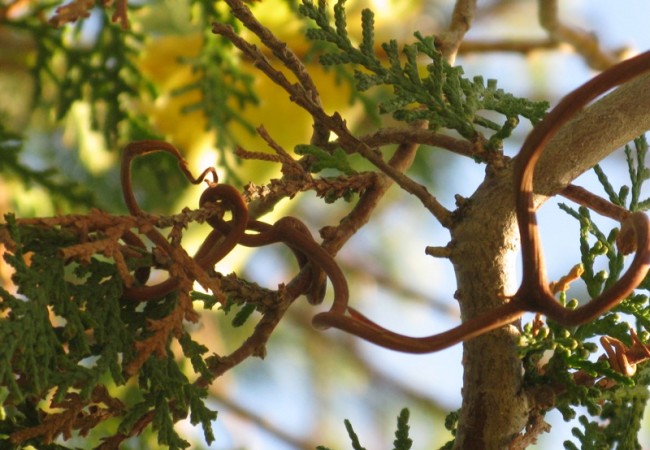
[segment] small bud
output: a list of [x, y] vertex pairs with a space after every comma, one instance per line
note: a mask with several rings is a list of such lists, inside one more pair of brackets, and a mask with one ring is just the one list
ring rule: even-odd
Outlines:
[[604, 255], [608, 252], [607, 246], [603, 245], [602, 242], [599, 241], [594, 244], [593, 250], [592, 248], [592, 253], [596, 255]]
[[588, 359], [591, 353], [587, 350], [583, 348], [577, 352], [578, 356], [582, 359], [584, 360]]
[[585, 342], [583, 345], [583, 349], [589, 352], [589, 353], [593, 353], [597, 351], [598, 350], [598, 346], [594, 343], [590, 342]]
[[602, 282], [608, 279], [609, 275], [608, 272], [603, 270], [604, 271], [600, 271], [595, 275], [595, 279]]
[[577, 308], [579, 304], [578, 300], [574, 298], [570, 300], [569, 300], [566, 305], [567, 308], [572, 310]]

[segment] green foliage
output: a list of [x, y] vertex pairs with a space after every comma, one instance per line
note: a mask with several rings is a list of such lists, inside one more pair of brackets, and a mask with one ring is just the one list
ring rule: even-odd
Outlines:
[[[496, 80], [488, 80], [487, 85], [480, 76], [470, 80], [464, 78], [462, 68], [452, 66], [444, 59], [436, 48], [434, 38], [415, 32], [416, 43], [403, 45], [401, 52], [395, 40], [380, 45], [387, 59], [387, 64], [375, 53], [374, 30], [374, 13], [367, 9], [362, 12], [362, 39], [358, 47], [353, 44], [348, 34], [344, 0], [339, 0], [334, 7], [333, 26], [327, 2], [320, 0], [316, 6], [309, 0], [304, 0], [298, 12], [314, 21], [318, 28], [307, 29], [309, 39], [331, 43], [333, 49], [320, 57], [322, 65], [352, 64], [365, 70], [354, 69], [357, 87], [361, 92], [377, 86], [387, 85], [393, 88], [393, 95], [380, 105], [380, 113], [390, 113], [397, 120], [409, 122], [427, 120], [432, 131], [442, 128], [458, 131], [465, 138], [474, 141], [483, 135], [480, 130], [485, 129], [493, 131], [486, 144], [489, 149], [501, 149], [503, 139], [508, 138], [519, 121], [519, 116], [524, 117], [535, 123], [543, 117], [548, 106], [547, 102], [534, 102], [513, 96], [496, 87]], [[480, 114], [479, 111], [494, 111], [506, 117], [503, 123], [499, 124]], [[425, 56], [432, 61], [423, 66], [419, 60]]]
[[[582, 278], [585, 281], [589, 295], [595, 297], [606, 287], [614, 283], [620, 275], [624, 266], [624, 258], [622, 254], [618, 253], [615, 247], [615, 241], [618, 234], [618, 229], [612, 229], [606, 236], [591, 219], [591, 214], [587, 208], [581, 207], [576, 211], [564, 204], [560, 204], [560, 208], [578, 220], [580, 224], [580, 239], [581, 261], [584, 271]], [[608, 272], [604, 271], [595, 272], [594, 266], [597, 258], [605, 255], [607, 256], [608, 266]], [[592, 245], [589, 241], [590, 235], [596, 239]]]
[[57, 121], [65, 117], [74, 103], [83, 100], [90, 105], [93, 128], [102, 132], [108, 144], [115, 143], [122, 125], [132, 120], [140, 120], [128, 109], [129, 100], [139, 97], [144, 91], [154, 95], [153, 88], [136, 67], [133, 60], [140, 50], [144, 36], [131, 30], [125, 30], [111, 22], [108, 11], [100, 8], [94, 11], [96, 20], [91, 29], [84, 20], [73, 25], [56, 28], [43, 21], [41, 15], [49, 15], [52, 4], [47, 3], [34, 7], [40, 9], [30, 14], [20, 15], [16, 18], [3, 21], [3, 25], [30, 35], [36, 47], [34, 63], [31, 67], [34, 83], [34, 99], [37, 105], [51, 108]]
[[603, 405], [599, 421], [591, 421], [584, 414], [579, 417], [581, 428], [573, 427], [572, 433], [579, 443], [579, 447], [570, 441], [565, 441], [564, 445], [568, 450], [587, 449], [606, 449], [615, 448], [625, 450], [641, 450], [637, 437], [641, 426], [641, 422], [649, 396], [647, 388], [649, 382], [650, 368], [645, 364], [636, 378], [636, 386], [628, 388], [621, 392], [617, 390], [608, 390], [603, 396], [606, 400]]
[[[189, 444], [179, 437], [173, 427], [174, 423], [189, 413], [191, 424], [201, 424], [207, 441], [215, 440], [210, 426], [217, 414], [205, 406], [207, 391], [190, 382], [177, 357], [168, 349], [163, 355], [156, 351], [141, 356], [147, 338], [157, 337], [152, 323], [166, 319], [178, 302], [175, 294], [142, 305], [121, 300], [123, 282], [114, 262], [96, 254], [83, 262], [62, 256], [61, 248], [84, 245], [81, 236], [71, 231], [37, 226], [17, 225], [12, 215], [6, 215], [6, 230], [14, 248], [3, 257], [15, 270], [12, 280], [19, 287], [15, 295], [0, 287], [0, 341], [0, 385], [7, 391], [2, 400], [2, 411], [0, 423], [0, 446], [8, 445], [8, 436], [21, 430], [31, 430], [31, 438], [21, 442], [39, 446], [44, 436], [55, 437], [70, 430], [47, 417], [38, 402], [52, 395], [52, 403], [64, 409], [63, 416], [82, 414], [90, 421], [94, 415], [106, 414], [121, 419], [119, 431], [126, 433], [146, 415], [153, 414], [152, 424], [158, 435], [158, 442], [172, 449], [186, 448]], [[208, 349], [192, 340], [187, 332], [176, 333], [184, 354], [191, 362], [195, 373], [210, 377], [205, 359]], [[124, 404], [119, 400], [100, 397], [106, 386], [125, 386], [129, 380], [129, 367], [139, 359], [144, 358], [137, 374], [137, 385], [129, 383], [131, 404]]]
[[[10, 214], [2, 231], [14, 247], [3, 256], [15, 271], [12, 280], [19, 287], [15, 294], [0, 286], [0, 446], [10, 446], [9, 436], [18, 432], [32, 433], [20, 443], [64, 450], [65, 446], [43, 443], [64, 434], [87, 432], [91, 427], [58, 425], [48, 405], [61, 410], [71, 421], [109, 414], [119, 433], [130, 434], [148, 417], [160, 444], [176, 450], [190, 446], [174, 429], [175, 422], [189, 415], [190, 423], [202, 426], [206, 442], [213, 442], [212, 423], [218, 415], [206, 406], [207, 390], [190, 381], [187, 373], [211, 379], [207, 347], [196, 342], [183, 327], [159, 336], [153, 324], [162, 324], [181, 302], [177, 293], [139, 304], [122, 299], [123, 280], [115, 260], [96, 251], [86, 258], [63, 257], [63, 247], [90, 245], [103, 237], [65, 228], [18, 225]], [[543, 117], [549, 104], [518, 98], [497, 88], [495, 80], [465, 79], [462, 68], [451, 66], [438, 52], [434, 38], [414, 32], [415, 42], [401, 46], [394, 40], [381, 45], [383, 56], [375, 51], [374, 14], [369, 10], [362, 11], [360, 43], [354, 43], [348, 33], [344, 0], [338, 0], [331, 14], [326, 2], [305, 0], [298, 10], [317, 25], [307, 31], [307, 36], [325, 49], [319, 61], [326, 66], [354, 65], [354, 79], [360, 92], [385, 86], [393, 90], [379, 105], [379, 111], [403, 122], [428, 121], [430, 130], [451, 130], [492, 150], [499, 150], [523, 117], [535, 124]], [[632, 378], [613, 369], [607, 360], [594, 357], [598, 350], [594, 340], [605, 335], [631, 345], [627, 317], [637, 326], [642, 341], [647, 341], [650, 313], [647, 295], [636, 294], [593, 322], [569, 329], [550, 322], [543, 326], [526, 325], [520, 343], [528, 390], [559, 386], [553, 404], [567, 420], [575, 417], [578, 405], [587, 408], [573, 434], [580, 448], [640, 449], [636, 436], [647, 400], [650, 368], [643, 365]], [[96, 9], [93, 28], [82, 21], [55, 30], [33, 13], [2, 21], [2, 25], [32, 36], [36, 48], [32, 67], [36, 103], [54, 112], [56, 121], [65, 117], [74, 103], [81, 100], [90, 104], [93, 129], [101, 130], [107, 143], [114, 144], [121, 135], [148, 136], [148, 122], [128, 109], [131, 101], [142, 95], [157, 95], [152, 84], [139, 72], [133, 60], [144, 44], [144, 35], [112, 25], [106, 10]], [[183, 106], [183, 112], [202, 111], [222, 150], [235, 144], [229, 129], [233, 122], [254, 131], [237, 111], [256, 102], [252, 77], [242, 70], [230, 47], [209, 32], [211, 20], [230, 21], [212, 0], [191, 0], [198, 28], [204, 31], [204, 42], [197, 57], [182, 60], [199, 77], [171, 94], [200, 93], [198, 102]], [[603, 233], [585, 208], [574, 210], [563, 204], [562, 208], [579, 222], [582, 277], [592, 298], [614, 283], [624, 270], [624, 259], [615, 247], [616, 229]], [[93, 201], [88, 190], [64, 180], [53, 170], [37, 171], [20, 162], [21, 137], [0, 127], [0, 170], [72, 202], [90, 205]], [[650, 207], [650, 199], [641, 199], [641, 186], [650, 175], [644, 160], [649, 146], [642, 137], [626, 148], [631, 185], [615, 191], [599, 166], [595, 170], [612, 202], [636, 211]], [[348, 176], [356, 173], [343, 149], [328, 152], [311, 145], [298, 145], [295, 153], [313, 157], [312, 172], [334, 169]], [[241, 283], [227, 295], [226, 313], [235, 308], [232, 326], [241, 326], [262, 304], [251, 300], [257, 287]], [[407, 408], [398, 417], [393, 450], [411, 450]], [[153, 256], [144, 253], [127, 261], [129, 271], [152, 264]], [[208, 309], [215, 307], [216, 297], [195, 292], [191, 295]], [[344, 422], [354, 450], [364, 450], [349, 420]], [[444, 425], [455, 435], [459, 413], [449, 414]], [[124, 402], [105, 393], [105, 387], [125, 389]], [[504, 118], [498, 124], [484, 112], [496, 112]], [[181, 358], [169, 349], [173, 341], [180, 346]], [[569, 306], [578, 304], [563, 294], [560, 300]], [[573, 441], [566, 441], [565, 448], [579, 448]], [[38, 6], [44, 15], [52, 5]], [[596, 269], [605, 258], [607, 270]], [[159, 345], [147, 353], [143, 347]], [[641, 287], [650, 290], [650, 280]]]
[[252, 314], [256, 310], [256, 306], [252, 303], [248, 303], [243, 306], [236, 314], [232, 321], [232, 325], [235, 327], [239, 327], [245, 324], [247, 320]]
[[[234, 329], [243, 326], [256, 311], [265, 312], [268, 299], [276, 298], [277, 293], [269, 289], [263, 288], [256, 283], [252, 282], [236, 277], [234, 274], [221, 278], [222, 282], [221, 288], [226, 297], [226, 303], [220, 306], [222, 311], [225, 315], [234, 314], [230, 322]], [[212, 309], [216, 303], [215, 296], [194, 291], [191, 294], [193, 300], [200, 300], [204, 302], [205, 309]], [[228, 281], [236, 280], [236, 286], [229, 286]]]
[[397, 429], [395, 433], [394, 448], [396, 450], [410, 450], [412, 446], [413, 441], [409, 437], [409, 428], [408, 422], [410, 413], [408, 409], [404, 408], [401, 411], [397, 421]]
[[299, 155], [308, 155], [313, 156], [315, 160], [310, 169], [312, 173], [317, 173], [327, 169], [332, 169], [337, 170], [346, 175], [352, 175], [357, 173], [351, 166], [347, 155], [344, 150], [338, 147], [332, 152], [328, 152], [312, 145], [297, 145], [294, 152]]
[[[103, 302], [90, 302], [89, 296], [94, 294], [100, 297], [114, 297], [121, 288], [115, 281], [114, 265], [93, 259], [88, 265], [71, 267], [74, 276], [86, 283], [64, 282], [65, 263], [57, 254], [56, 248], [48, 240], [54, 238], [64, 244], [66, 236], [42, 235], [36, 229], [21, 231], [14, 225], [12, 216], [6, 216], [9, 231], [17, 246], [15, 253], [5, 255], [5, 259], [13, 266], [16, 272], [12, 278], [19, 287], [18, 298], [2, 288], [0, 292], [2, 299], [1, 308], [9, 318], [0, 322], [0, 328], [3, 339], [2, 358], [4, 362], [1, 383], [9, 388], [9, 397], [19, 403], [31, 395], [38, 396], [45, 390], [58, 386], [56, 398], [60, 399], [73, 385], [82, 386], [82, 397], [89, 396], [89, 389], [103, 374], [104, 370], [111, 370], [121, 382], [120, 372], [117, 366], [119, 340], [127, 338], [119, 331], [125, 328], [119, 317], [119, 311], [110, 298]], [[94, 356], [98, 358], [92, 369], [79, 362], [92, 355], [92, 342], [83, 336], [83, 331], [98, 324], [99, 345]], [[107, 335], [105, 326], [116, 326], [114, 342], [102, 342], [101, 338]], [[26, 252], [33, 252], [29, 266], [25, 258]], [[23, 374], [20, 386], [16, 383], [15, 374]], [[49, 319], [50, 309], [57, 319]], [[131, 344], [127, 341], [120, 344]]]
[[[565, 328], [551, 321], [542, 326], [526, 324], [520, 343], [520, 349], [526, 372], [526, 383], [531, 389], [562, 385], [561, 391], [555, 393], [554, 405], [567, 421], [576, 417], [576, 406], [584, 406], [588, 412], [579, 417], [579, 427], [573, 428], [572, 433], [579, 444], [569, 441], [565, 442], [566, 449], [640, 449], [637, 436], [648, 397], [647, 387], [650, 383], [650, 368], [641, 362], [635, 376], [629, 377], [613, 369], [606, 357], [594, 358], [599, 348], [593, 341], [601, 337], [611, 337], [631, 346], [630, 324], [636, 328], [642, 342], [647, 342], [650, 323], [650, 307], [648, 294], [634, 294], [611, 311], [591, 322], [572, 328]], [[594, 223], [588, 209], [582, 207], [577, 210], [563, 204], [559, 207], [576, 219], [580, 225], [579, 239], [583, 272], [582, 279], [591, 298], [595, 297], [614, 283], [622, 274], [624, 267], [624, 256], [617, 251], [615, 244], [618, 228], [605, 233]], [[639, 192], [648, 175], [644, 160], [647, 149], [645, 137], [635, 139], [635, 156], [628, 146], [626, 152], [630, 177], [630, 187], [624, 187], [616, 192], [601, 169], [596, 169], [598, 177], [612, 202], [632, 210], [640, 209], [647, 201], [639, 201]], [[561, 293], [560, 301], [570, 307], [578, 305], [576, 300], [567, 301], [566, 293]], [[607, 270], [595, 269], [604, 258]], [[647, 291], [648, 286], [646, 281], [639, 289]], [[634, 193], [628, 203], [628, 192]]]
[[457, 427], [460, 416], [460, 410], [450, 412], [446, 417], [444, 425], [447, 430], [451, 432], [451, 433], [454, 438], [446, 443], [440, 450], [452, 450], [455, 442], [455, 438], [457, 431]]
[[[644, 211], [650, 208], [650, 198], [640, 200], [641, 188], [644, 182], [650, 178], [650, 169], [645, 166], [645, 160], [648, 150], [648, 144], [645, 136], [641, 136], [634, 140], [634, 152], [629, 145], [625, 145], [625, 152], [629, 175], [631, 182], [631, 186], [623, 186], [616, 192], [600, 166], [596, 165], [594, 169], [599, 181], [607, 194], [611, 202], [620, 206], [625, 207], [631, 211]], [[631, 191], [632, 195], [627, 205], [627, 196]]]
[[[199, 99], [196, 103], [184, 105], [182, 109], [183, 114], [201, 110], [206, 118], [206, 128], [216, 131], [215, 147], [225, 155], [225, 151], [237, 145], [231, 128], [234, 122], [255, 135], [255, 127], [246, 120], [239, 112], [248, 105], [256, 105], [259, 101], [253, 89], [254, 77], [242, 70], [240, 62], [233, 56], [232, 45], [227, 41], [216, 38], [211, 32], [211, 23], [217, 20], [221, 22], [229, 22], [236, 28], [237, 22], [233, 21], [217, 8], [215, 1], [191, 0], [191, 4], [195, 11], [194, 18], [203, 34], [204, 39], [197, 56], [192, 58], [183, 58], [180, 62], [191, 67], [198, 79], [174, 90], [171, 95], [178, 95], [194, 91], [199, 93]], [[228, 158], [221, 157], [222, 164], [228, 175], [235, 176], [228, 164]]]
[[[408, 422], [410, 413], [408, 409], [404, 407], [401, 411], [397, 419], [397, 429], [395, 433], [395, 437], [393, 450], [411, 450], [413, 441], [409, 437], [409, 427]], [[344, 422], [349, 438], [350, 438], [353, 450], [367, 450], [360, 443], [359, 439], [354, 429], [349, 420], [345, 419]], [[318, 446], [316, 450], [330, 450], [326, 447], [322, 446]]]
[[[158, 91], [152, 82], [144, 76], [136, 64], [136, 58], [144, 47], [146, 34], [123, 28], [111, 22], [111, 12], [105, 8], [92, 9], [94, 21], [82, 20], [56, 28], [41, 19], [41, 15], [50, 16], [55, 5], [48, 3], [36, 7], [37, 11], [1, 21], [3, 25], [31, 36], [35, 45], [35, 55], [30, 70], [33, 76], [35, 105], [51, 110], [55, 119], [62, 120], [76, 101], [84, 101], [91, 107], [91, 127], [102, 132], [109, 148], [114, 148], [117, 141], [148, 138], [153, 135], [147, 118], [137, 113], [132, 106], [144, 95], [155, 97], [166, 94]], [[189, 3], [196, 24], [204, 33], [204, 41], [197, 56], [179, 61], [191, 67], [197, 79], [172, 91], [170, 95], [178, 95], [192, 91], [200, 93], [198, 102], [182, 106], [182, 112], [202, 111], [206, 118], [206, 126], [215, 131], [217, 149], [232, 148], [235, 144], [229, 125], [234, 121], [254, 134], [254, 129], [237, 111], [248, 104], [257, 104], [257, 98], [252, 88], [253, 77], [241, 70], [240, 63], [233, 55], [229, 44], [217, 39], [210, 31], [210, 23], [215, 20], [226, 21], [230, 19], [212, 1], [194, 0]], [[134, 13], [140, 7], [129, 1], [129, 13]], [[228, 161], [222, 157], [222, 163], [229, 174]]]

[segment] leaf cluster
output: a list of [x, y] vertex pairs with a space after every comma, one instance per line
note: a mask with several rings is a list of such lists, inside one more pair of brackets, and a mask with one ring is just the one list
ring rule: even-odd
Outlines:
[[[33, 96], [34, 105], [50, 110], [57, 121], [66, 117], [74, 103], [82, 101], [90, 105], [92, 129], [102, 132], [108, 147], [113, 148], [120, 138], [129, 140], [147, 138], [154, 135], [148, 119], [132, 108], [144, 94], [154, 98], [163, 94], [178, 95], [198, 91], [198, 100], [194, 103], [183, 105], [182, 112], [202, 111], [206, 119], [206, 128], [216, 131], [216, 148], [232, 147], [235, 143], [230, 126], [233, 121], [253, 133], [254, 129], [239, 113], [246, 104], [256, 104], [258, 100], [252, 88], [254, 78], [242, 70], [240, 62], [233, 56], [230, 45], [214, 37], [209, 31], [211, 20], [230, 20], [215, 3], [203, 0], [193, 0], [190, 5], [194, 18], [206, 35], [197, 57], [181, 59], [179, 63], [189, 66], [196, 76], [193, 80], [169, 93], [159, 92], [157, 86], [141, 72], [136, 60], [146, 44], [147, 34], [112, 23], [109, 8], [97, 7], [91, 10], [92, 20], [80, 18], [75, 22], [55, 27], [41, 18], [52, 14], [53, 4], [32, 5], [30, 13], [11, 18], [0, 18], [0, 24], [29, 36], [33, 43], [33, 58], [27, 59], [34, 84]], [[129, 15], [144, 6], [127, 2]]]
[[342, 148], [338, 147], [331, 152], [328, 152], [316, 146], [310, 145], [299, 145], [293, 150], [299, 155], [308, 155], [314, 157], [314, 161], [309, 170], [314, 173], [320, 172], [326, 169], [334, 169], [346, 175], [353, 175], [357, 173], [351, 166], [348, 156]]
[[[180, 112], [187, 113], [201, 111], [206, 119], [206, 128], [216, 131], [216, 148], [223, 152], [234, 147], [236, 142], [232, 132], [232, 124], [238, 124], [253, 135], [256, 129], [240, 112], [248, 105], [257, 105], [259, 100], [253, 88], [254, 77], [242, 69], [241, 64], [233, 54], [231, 44], [224, 40], [216, 39], [210, 31], [210, 23], [216, 20], [229, 23], [236, 28], [238, 23], [218, 9], [215, 2], [203, 0], [193, 0], [189, 2], [195, 11], [194, 17], [203, 33], [203, 42], [196, 57], [183, 58], [178, 62], [188, 65], [196, 77], [186, 84], [174, 89], [170, 94], [175, 96], [197, 91], [199, 95], [197, 101], [183, 106]], [[222, 156], [221, 160], [228, 175], [235, 176], [228, 164], [228, 159]]]
[[[68, 230], [39, 226], [18, 225], [12, 215], [6, 215], [6, 231], [12, 249], [3, 256], [14, 269], [12, 280], [18, 288], [16, 294], [0, 287], [0, 341], [0, 387], [0, 446], [5, 448], [12, 443], [31, 444], [40, 448], [60, 435], [68, 438], [76, 433], [83, 436], [100, 423], [111, 418], [117, 422], [118, 434], [131, 435], [143, 418], [150, 417], [159, 442], [174, 450], [190, 446], [174, 429], [175, 422], [189, 415], [192, 424], [201, 424], [207, 441], [214, 440], [211, 424], [217, 414], [205, 405], [207, 390], [189, 381], [181, 359], [170, 350], [172, 336], [161, 344], [165, 351], [152, 353], [145, 358], [134, 378], [128, 369], [140, 357], [141, 345], [156, 333], [155, 323], [163, 321], [177, 307], [176, 293], [143, 304], [122, 301], [123, 282], [114, 261], [96, 253], [86, 259], [64, 258], [60, 249], [72, 245], [87, 245], [79, 234]], [[210, 376], [206, 361], [207, 348], [194, 341], [185, 330], [175, 334], [185, 357], [198, 375]], [[150, 256], [143, 254], [141, 258], [129, 259], [130, 270], [151, 264]], [[110, 396], [107, 389], [118, 386], [131, 391], [120, 400]], [[61, 413], [50, 409], [61, 408]]]
[[[564, 443], [566, 449], [603, 449], [608, 448], [641, 449], [637, 436], [648, 397], [649, 371], [647, 364], [640, 363], [636, 375], [629, 377], [613, 369], [606, 357], [594, 358], [599, 348], [593, 341], [603, 336], [612, 337], [631, 346], [630, 323], [635, 326], [642, 342], [648, 341], [650, 322], [650, 307], [648, 293], [636, 293], [609, 312], [591, 322], [572, 328], [565, 328], [551, 321], [541, 327], [530, 323], [526, 325], [520, 343], [520, 349], [526, 372], [525, 378], [530, 390], [551, 388], [553, 395], [552, 406], [561, 412], [566, 421], [576, 417], [576, 406], [584, 406], [588, 412], [579, 417], [578, 424], [571, 432], [580, 445], [568, 440]], [[585, 272], [581, 275], [591, 299], [614, 283], [623, 274], [624, 258], [614, 245], [619, 230], [615, 228], [607, 233], [603, 232], [593, 220], [588, 209], [582, 207], [577, 210], [563, 204], [561, 208], [579, 222], [581, 262]], [[615, 191], [602, 170], [596, 169], [600, 181], [613, 203], [632, 210], [645, 209], [649, 201], [638, 199], [642, 184], [648, 177], [648, 170], [645, 166], [645, 156], [648, 147], [644, 137], [634, 140], [635, 148], [625, 147], [630, 177], [630, 186]], [[569, 307], [579, 305], [576, 299], [568, 301], [564, 291], [559, 300]], [[647, 279], [638, 289], [647, 292], [649, 287]], [[595, 269], [604, 258], [607, 269]]]
[[30, 36], [34, 46], [34, 58], [30, 68], [34, 84], [33, 96], [35, 105], [43, 106], [52, 110], [57, 121], [65, 117], [75, 102], [84, 101], [90, 106], [92, 128], [102, 132], [107, 143], [114, 144], [124, 123], [136, 121], [136, 115], [129, 110], [130, 100], [137, 99], [144, 92], [155, 95], [154, 87], [143, 76], [134, 63], [143, 43], [144, 35], [130, 30], [125, 30], [111, 22], [108, 11], [99, 7], [92, 16], [97, 19], [90, 28], [85, 21], [56, 28], [41, 19], [41, 15], [50, 15], [52, 5], [31, 5], [37, 10], [16, 17], [3, 19], [4, 26]]
[[[374, 13], [368, 9], [363, 10], [361, 22], [362, 32], [361, 42], [356, 46], [349, 37], [345, 8], [345, 0], [336, 1], [333, 20], [326, 2], [321, 0], [316, 5], [310, 0], [304, 0], [298, 11], [315, 22], [317, 28], [307, 29], [307, 37], [313, 40], [330, 43], [332, 49], [321, 56], [320, 60], [323, 65], [351, 64], [359, 68], [354, 71], [357, 87], [361, 91], [380, 86], [391, 86], [392, 94], [387, 101], [380, 104], [380, 113], [390, 113], [396, 120], [408, 122], [427, 120], [431, 130], [445, 129], [454, 130], [468, 140], [477, 141], [485, 129], [490, 130], [491, 134], [486, 145], [493, 149], [500, 149], [503, 139], [508, 138], [519, 121], [519, 117], [527, 118], [534, 124], [544, 116], [548, 103], [518, 98], [497, 88], [495, 80], [484, 81], [482, 77], [476, 77], [471, 80], [464, 77], [462, 68], [451, 66], [437, 50], [434, 37], [423, 35], [419, 32], [414, 33], [416, 41], [400, 48], [395, 40], [381, 44], [384, 59], [375, 52]], [[500, 125], [481, 112], [494, 111], [506, 117]]]
[[[640, 136], [634, 140], [634, 150], [627, 144], [624, 149], [630, 182], [630, 186], [623, 185], [617, 192], [611, 184], [603, 170], [599, 165], [594, 166], [594, 171], [608, 196], [611, 202], [620, 206], [625, 207], [631, 211], [644, 211], [650, 209], [650, 198], [640, 200], [642, 184], [650, 178], [650, 169], [645, 166], [645, 159], [648, 152], [648, 144], [645, 136]], [[631, 192], [631, 196], [628, 202], [628, 196]]]

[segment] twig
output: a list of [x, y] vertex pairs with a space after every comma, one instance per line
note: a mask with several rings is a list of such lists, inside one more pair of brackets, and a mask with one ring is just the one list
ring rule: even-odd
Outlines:
[[129, 26], [128, 13], [127, 5], [128, 7], [128, 0], [116, 0], [115, 6], [115, 10], [112, 16], [111, 20], [114, 22], [119, 22], [123, 30], [128, 30]]
[[273, 53], [297, 78], [304, 89], [309, 95], [310, 100], [316, 104], [320, 105], [320, 101], [318, 91], [313, 81], [309, 75], [303, 63], [284, 42], [280, 40], [267, 28], [262, 25], [254, 16], [250, 10], [244, 3], [239, 0], [225, 0], [234, 16], [247, 26], [246, 27], [258, 36], [261, 40]]
[[520, 434], [515, 437], [508, 446], [508, 450], [523, 450], [536, 443], [538, 436], [551, 430], [551, 426], [545, 422], [543, 413], [536, 409], [531, 412], [524, 434]]
[[257, 129], [259, 135], [274, 151], [277, 155], [279, 160], [281, 163], [283, 172], [294, 177], [296, 176], [309, 179], [311, 177], [297, 161], [293, 159], [289, 153], [273, 139], [264, 127], [260, 125]]
[[295, 449], [312, 450], [317, 447], [314, 442], [304, 439], [299, 438], [288, 433], [280, 427], [272, 423], [268, 420], [251, 409], [246, 407], [220, 392], [212, 390], [211, 395], [215, 401], [223, 406], [242, 419], [256, 426], [280, 440], [283, 441]]
[[567, 26], [560, 21], [559, 16], [559, 11], [558, 0], [538, 0], [539, 16], [540, 25], [547, 30], [550, 36], [554, 41], [565, 42], [571, 45], [585, 60], [590, 67], [597, 70], [604, 70], [614, 65], [620, 60], [620, 55], [624, 52], [620, 51], [613, 52], [609, 54], [601, 50], [597, 37], [593, 34]]
[[[363, 156], [399, 185], [403, 189], [418, 198], [426, 209], [445, 227], [449, 228], [452, 224], [451, 212], [444, 207], [428, 190], [424, 185], [418, 183], [390, 164], [385, 162], [381, 154], [360, 141], [359, 144], [355, 149], [356, 152]], [[410, 146], [416, 144], [406, 144]]]
[[265, 346], [273, 331], [279, 323], [291, 302], [290, 296], [287, 300], [280, 303], [275, 310], [269, 312], [262, 317], [256, 326], [252, 334], [234, 351], [229, 356], [221, 357], [216, 355], [206, 359], [211, 373], [211, 379], [203, 377], [199, 378], [195, 383], [198, 387], [204, 387], [210, 384], [216, 379], [245, 360], [252, 356], [263, 358], [266, 354]]
[[447, 30], [439, 36], [436, 40], [439, 49], [444, 58], [449, 61], [453, 61], [464, 37], [471, 25], [476, 9], [477, 0], [457, 0], [453, 11], [451, 21]]
[[56, 9], [54, 16], [49, 21], [50, 24], [57, 27], [67, 23], [74, 22], [82, 18], [87, 18], [90, 14], [90, 10], [94, 5], [94, 0], [73, 0], [73, 1]]
[[[392, 184], [393, 180], [385, 175], [378, 174], [374, 184], [365, 191], [351, 212], [342, 219], [338, 226], [325, 228], [321, 230], [321, 234], [324, 239], [323, 246], [330, 254], [336, 254], [344, 244], [353, 235], [364, 225], [369, 221], [370, 216], [383, 196]], [[401, 174], [401, 171], [408, 169], [413, 162], [418, 145], [416, 144], [406, 143], [398, 146], [389, 164], [383, 163], [389, 169], [395, 173]]]
[[[246, 55], [254, 61], [255, 66], [261, 70], [273, 81], [284, 89], [290, 96], [291, 100], [311, 114], [315, 121], [336, 134], [342, 147], [351, 153], [359, 153], [392, 179], [401, 187], [408, 192], [416, 196], [429, 211], [445, 226], [450, 226], [450, 214], [424, 186], [416, 182], [384, 161], [378, 151], [367, 146], [357, 138], [348, 130], [345, 120], [337, 112], [330, 116], [326, 114], [319, 103], [315, 101], [311, 93], [301, 84], [290, 83], [283, 73], [273, 67], [271, 63], [258, 48], [237, 35], [231, 26], [213, 23], [213, 32], [222, 35], [228, 39]], [[252, 30], [257, 30], [259, 38], [270, 39], [264, 44], [272, 48], [286, 48], [286, 44], [280, 41], [261, 25], [240, 0], [228, 0], [228, 4], [236, 7], [238, 18], [247, 20], [243, 23]], [[291, 51], [275, 53], [282, 63], [290, 67], [295, 67], [297, 57]], [[247, 11], [245, 14], [239, 11]]]
[[581, 187], [570, 184], [559, 193], [561, 195], [604, 216], [611, 218], [620, 222], [623, 222], [629, 215], [629, 211], [624, 208], [614, 204], [599, 196]]
[[[49, 21], [53, 26], [58, 27], [65, 24], [76, 22], [77, 20], [89, 17], [90, 11], [95, 5], [95, 0], [74, 0], [69, 3], [57, 8], [54, 15]], [[128, 0], [117, 0], [115, 3], [115, 10], [111, 19], [114, 22], [119, 22], [123, 30], [129, 29], [128, 12]], [[101, 0], [101, 4], [105, 8], [111, 5], [114, 1], [110, 0]]]
[[396, 144], [408, 142], [442, 148], [459, 155], [473, 158], [477, 160], [488, 160], [487, 153], [484, 147], [470, 142], [468, 140], [455, 138], [444, 134], [433, 132], [425, 128], [411, 127], [406, 128], [383, 128], [372, 134], [359, 137], [359, 140], [371, 148], [379, 147], [390, 144]]
[[[259, 186], [249, 183], [244, 190], [244, 195], [249, 203], [263, 205], [264, 207], [280, 198], [293, 198], [298, 192], [313, 191], [320, 197], [330, 199], [336, 199], [344, 197], [353, 192], [362, 194], [367, 189], [375, 183], [378, 175], [376, 172], [362, 172], [362, 173], [331, 178], [292, 179], [287, 177], [279, 179], [272, 179], [267, 185]], [[250, 217], [256, 217], [252, 212]]]
[[484, 40], [478, 41], [464, 40], [458, 49], [458, 54], [485, 53], [500, 53], [504, 52], [513, 53], [520, 53], [526, 55], [539, 50], [550, 50], [557, 49], [559, 45], [557, 41], [546, 39], [504, 39], [500, 40]]

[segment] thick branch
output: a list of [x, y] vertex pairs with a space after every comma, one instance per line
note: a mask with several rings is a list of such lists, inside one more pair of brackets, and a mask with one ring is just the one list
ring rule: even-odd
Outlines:
[[622, 86], [589, 107], [564, 126], [560, 131], [549, 143], [539, 162], [535, 175], [535, 191], [547, 195], [553, 195], [611, 153], [645, 132], [650, 126], [650, 110], [647, 105], [650, 104], [650, 74], [640, 77]]
[[[452, 231], [454, 246], [453, 257], [458, 283], [457, 296], [464, 320], [504, 303], [506, 295], [514, 292], [517, 281], [515, 267], [519, 238], [516, 228], [512, 171], [508, 169], [484, 181], [468, 202], [464, 203], [459, 212], [460, 222]], [[505, 449], [534, 413], [522, 389], [522, 368], [517, 356], [516, 338], [520, 332], [512, 325], [469, 341], [464, 346], [464, 362], [465, 368], [462, 411], [455, 448]], [[623, 86], [595, 103], [566, 124], [555, 138], [551, 140], [539, 164], [535, 177], [535, 190], [548, 195], [555, 194], [579, 175], [612, 152], [650, 128], [650, 113], [646, 106], [650, 100], [650, 76], [643, 76]]]
[[[515, 267], [518, 240], [514, 210], [513, 181], [505, 172], [502, 176], [487, 180], [481, 185], [469, 201], [464, 203], [459, 212], [462, 218], [458, 226], [452, 229], [453, 260], [458, 286], [456, 297], [460, 303], [462, 318], [466, 320], [505, 303], [504, 294], [513, 294], [516, 289]], [[464, 347], [463, 401], [455, 449], [479, 448], [499, 450], [505, 448], [513, 435], [519, 432], [527, 423], [529, 407], [526, 398], [522, 393], [521, 364], [517, 355], [516, 339], [519, 332], [515, 326], [510, 325], [465, 342]]]

